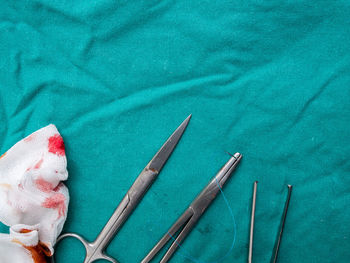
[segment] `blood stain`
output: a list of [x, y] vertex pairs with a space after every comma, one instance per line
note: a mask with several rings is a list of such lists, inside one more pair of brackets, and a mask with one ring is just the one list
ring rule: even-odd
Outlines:
[[[13, 239], [12, 242], [17, 243], [21, 245], [27, 250], [29, 251], [31, 255], [34, 262], [35, 263], [46, 263], [50, 262], [51, 252], [45, 244], [41, 242], [39, 242], [39, 244], [35, 246], [27, 246], [23, 244], [23, 243], [16, 239]], [[22, 233], [27, 233], [31, 232], [31, 230], [25, 229], [21, 229], [23, 230], [19, 232]]]
[[65, 154], [65, 146], [62, 138], [59, 134], [55, 134], [49, 138], [49, 142], [48, 147], [49, 152], [56, 154], [60, 156], [66, 155]]
[[39, 177], [39, 178], [35, 180], [35, 183], [38, 189], [44, 192], [49, 192], [54, 188], [52, 184], [49, 182], [45, 180], [41, 177]]
[[30, 135], [23, 139], [25, 142], [28, 142], [32, 140], [34, 136], [32, 133], [31, 135]]
[[43, 158], [37, 162], [34, 167], [34, 169], [39, 169], [41, 166], [43, 162]]
[[56, 209], [58, 209], [58, 218], [65, 215], [64, 214], [66, 209], [65, 202], [65, 196], [61, 193], [57, 193], [53, 195], [45, 199], [46, 200], [42, 203], [42, 207]]

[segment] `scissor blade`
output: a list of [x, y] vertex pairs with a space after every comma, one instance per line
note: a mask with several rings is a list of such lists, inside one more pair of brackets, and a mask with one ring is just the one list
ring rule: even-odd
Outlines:
[[97, 244], [103, 250], [105, 249], [116, 233], [134, 210], [157, 177], [159, 173], [180, 139], [188, 123], [191, 116], [191, 114], [175, 131], [160, 149], [157, 153], [136, 179], [128, 191], [99, 235], [93, 244]]
[[184, 132], [187, 126], [192, 115], [189, 115], [167, 140], [149, 163], [149, 169], [152, 170], [160, 171], [166, 162], [176, 146]]

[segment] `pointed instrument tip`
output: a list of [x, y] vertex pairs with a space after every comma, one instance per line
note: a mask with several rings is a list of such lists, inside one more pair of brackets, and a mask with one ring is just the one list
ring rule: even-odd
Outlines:
[[188, 123], [190, 120], [192, 116], [192, 114], [190, 114], [184, 121], [183, 123]]
[[181, 137], [189, 122], [192, 116], [192, 114], [190, 114], [180, 125], [174, 132], [170, 137], [169, 139], [178, 133], [180, 134], [180, 138]]
[[174, 140], [175, 138], [175, 145], [177, 144], [181, 137], [187, 127], [190, 120], [192, 116], [192, 114], [190, 114], [179, 126], [169, 138], [168, 141], [162, 146], [165, 146], [167, 142], [171, 139]]
[[190, 114], [180, 125], [173, 133], [163, 145], [153, 158], [149, 164], [149, 169], [153, 169], [156, 171], [160, 172], [160, 171], [175, 148], [177, 144], [181, 138], [191, 118], [192, 114]]

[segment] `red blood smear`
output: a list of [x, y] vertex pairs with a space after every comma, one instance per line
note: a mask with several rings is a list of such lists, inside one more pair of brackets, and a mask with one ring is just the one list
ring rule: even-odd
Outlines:
[[33, 139], [34, 135], [32, 134], [27, 137], [23, 139], [25, 140], [23, 141], [27, 142], [31, 141]]
[[20, 233], [29, 233], [33, 231], [33, 230], [26, 229], [22, 229], [21, 228]]
[[49, 152], [56, 154], [60, 156], [66, 155], [65, 154], [65, 148], [64, 143], [62, 138], [59, 134], [55, 134], [49, 138], [49, 142], [48, 147]]
[[61, 181], [53, 190], [53, 191], [58, 192], [61, 188], [63, 185], [63, 184]]
[[56, 193], [50, 197], [46, 198], [44, 202], [42, 203], [42, 207], [56, 209], [58, 209], [58, 218], [60, 218], [62, 216], [64, 216], [66, 210], [65, 201], [65, 197], [64, 195], [60, 193]]
[[38, 189], [44, 192], [49, 192], [54, 188], [52, 184], [43, 179], [44, 178], [39, 177], [39, 178], [35, 180], [36, 185]]
[[39, 244], [35, 246], [27, 246], [23, 245], [23, 247], [29, 251], [31, 255], [34, 262], [35, 263], [46, 263], [51, 262], [50, 258], [51, 254], [50, 250], [48, 249], [46, 245], [41, 242], [39, 242]]
[[[40, 242], [35, 246], [26, 246], [18, 240], [17, 239], [13, 239], [12, 241], [21, 245], [28, 251], [28, 254], [30, 254], [32, 258], [34, 263], [47, 263], [51, 262], [50, 257], [52, 256], [51, 252], [45, 243]], [[32, 231], [27, 229], [23, 229], [19, 232], [22, 233], [28, 233]]]
[[34, 169], [39, 169], [41, 166], [43, 162], [43, 159], [39, 160], [41, 161], [37, 161], [39, 162], [35, 164]]

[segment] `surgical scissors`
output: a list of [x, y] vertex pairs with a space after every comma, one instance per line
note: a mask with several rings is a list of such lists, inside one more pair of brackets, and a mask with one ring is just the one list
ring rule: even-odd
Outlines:
[[57, 243], [67, 237], [72, 237], [76, 238], [84, 245], [86, 252], [84, 263], [89, 263], [100, 259], [109, 261], [115, 263], [119, 262], [105, 253], [105, 250], [115, 235], [139, 203], [144, 195], [155, 180], [176, 146], [185, 130], [191, 117], [190, 114], [174, 132], [155, 155], [136, 179], [131, 187], [128, 191], [111, 217], [97, 237], [95, 241], [91, 242], [86, 241], [82, 236], [74, 233], [66, 233], [62, 235], [57, 239]]
[[[239, 153], [235, 153], [229, 160], [220, 170], [216, 175], [210, 182], [202, 191], [168, 231], [153, 248], [148, 254], [140, 263], [147, 263], [151, 261], [166, 244], [171, 238], [176, 240], [172, 243], [170, 247], [161, 260], [160, 263], [164, 263], [168, 262], [180, 244], [190, 232], [205, 211], [215, 198], [220, 190], [237, 166], [243, 156]], [[182, 229], [176, 238], [175, 238], [175, 234], [181, 229]]]

